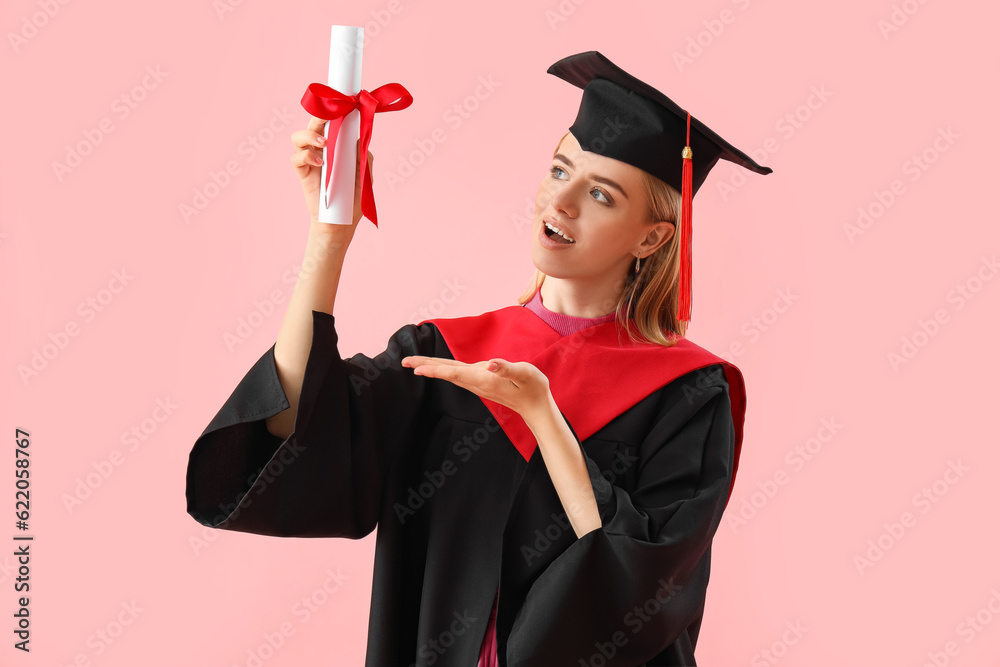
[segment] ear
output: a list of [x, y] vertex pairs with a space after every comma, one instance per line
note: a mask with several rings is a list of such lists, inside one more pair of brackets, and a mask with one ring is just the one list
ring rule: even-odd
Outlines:
[[647, 257], [668, 242], [673, 236], [675, 231], [675, 227], [674, 223], [667, 221], [660, 221], [651, 226], [639, 247], [642, 257]]

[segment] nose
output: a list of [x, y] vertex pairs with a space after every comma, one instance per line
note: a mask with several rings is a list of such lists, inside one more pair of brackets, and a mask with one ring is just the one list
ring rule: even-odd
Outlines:
[[579, 206], [576, 198], [580, 195], [576, 191], [573, 183], [553, 186], [548, 189], [548, 202], [557, 213], [568, 218], [576, 218]]

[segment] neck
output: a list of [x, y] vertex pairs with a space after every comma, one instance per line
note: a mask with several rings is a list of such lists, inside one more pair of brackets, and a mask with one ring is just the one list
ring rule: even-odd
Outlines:
[[600, 317], [614, 312], [621, 292], [616, 286], [605, 283], [592, 283], [579, 280], [555, 278], [551, 276], [546, 276], [540, 288], [542, 301], [548, 310], [569, 316], [589, 318]]

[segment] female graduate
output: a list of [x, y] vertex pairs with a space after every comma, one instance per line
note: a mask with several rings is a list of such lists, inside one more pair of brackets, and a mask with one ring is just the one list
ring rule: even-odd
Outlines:
[[312, 216], [305, 262], [276, 342], [260, 357], [193, 445], [187, 474], [188, 513], [205, 526], [274, 536], [363, 538], [377, 528], [366, 667], [501, 665], [515, 667], [694, 665], [709, 576], [711, 543], [732, 489], [739, 458], [745, 407], [743, 379], [738, 368], [684, 338], [690, 314], [691, 199], [720, 157], [761, 174], [770, 173], [653, 88], [593, 51], [564, 58], [547, 70], [584, 90], [576, 121], [558, 142], [548, 174], [537, 191], [531, 253], [538, 272], [518, 304], [470, 317], [432, 319], [399, 328], [379, 355], [342, 358], [332, 313], [343, 260], [359, 219], [359, 181], [353, 226], [318, 223], [319, 176], [324, 142], [320, 118], [293, 134], [293, 161]]

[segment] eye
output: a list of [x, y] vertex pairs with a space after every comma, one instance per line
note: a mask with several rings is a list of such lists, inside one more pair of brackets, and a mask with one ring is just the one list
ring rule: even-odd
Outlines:
[[603, 202], [602, 200], [598, 200], [598, 201], [602, 201], [602, 203], [610, 204], [611, 203], [607, 196], [602, 190], [598, 188], [594, 188], [591, 192], [596, 192], [603, 197], [604, 197]]
[[[601, 198], [595, 197], [595, 200], [603, 204], [612, 205], [614, 201], [602, 190], [596, 187], [589, 192], [593, 193], [596, 192]], [[551, 167], [550, 172], [551, 176], [559, 180], [565, 180], [558, 175], [559, 173], [566, 174], [565, 170], [561, 166], [555, 165]]]

